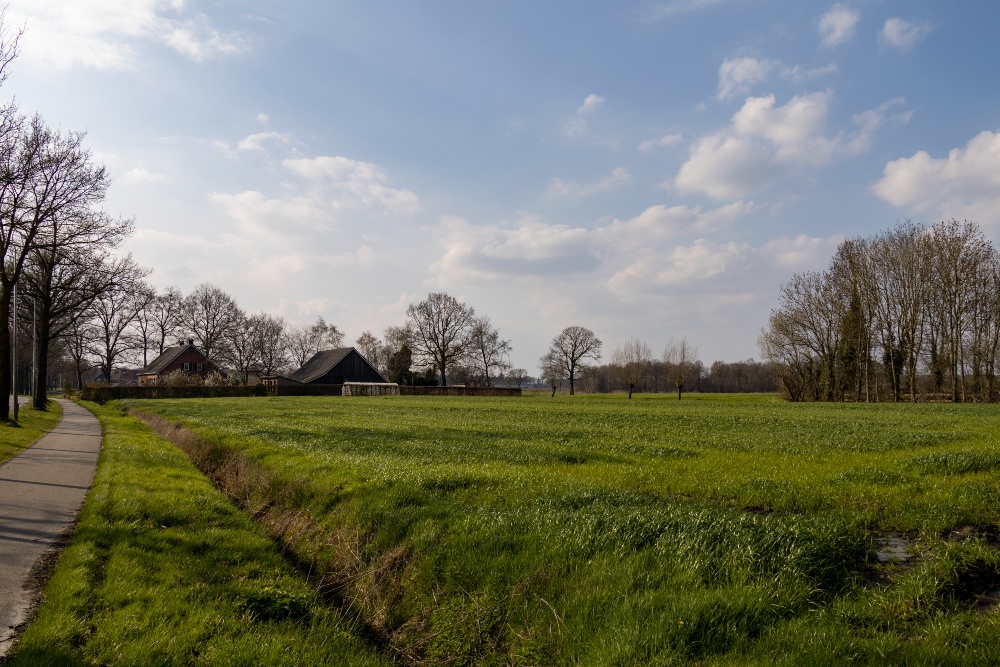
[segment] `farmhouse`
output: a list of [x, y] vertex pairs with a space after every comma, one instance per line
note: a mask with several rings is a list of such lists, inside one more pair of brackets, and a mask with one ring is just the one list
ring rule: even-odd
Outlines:
[[385, 383], [383, 376], [353, 347], [326, 350], [318, 352], [296, 371], [286, 376], [269, 376], [261, 379], [265, 385], [322, 384], [342, 384], [350, 382]]
[[137, 381], [139, 386], [143, 386], [156, 384], [160, 378], [175, 371], [204, 378], [210, 373], [218, 371], [218, 367], [205, 356], [194, 344], [193, 339], [189, 339], [176, 346], [168, 348], [148, 365], [137, 374]]

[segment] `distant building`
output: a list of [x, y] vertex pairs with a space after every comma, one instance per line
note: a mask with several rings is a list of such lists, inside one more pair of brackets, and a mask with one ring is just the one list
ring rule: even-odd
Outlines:
[[151, 385], [156, 384], [161, 377], [177, 371], [204, 379], [210, 373], [219, 371], [218, 367], [205, 356], [194, 344], [193, 339], [188, 339], [181, 344], [167, 349], [137, 374], [137, 381], [139, 386]]
[[385, 383], [383, 376], [353, 347], [319, 351], [299, 369], [291, 374], [263, 377], [262, 382], [266, 385], [318, 384], [342, 384], [350, 382]]

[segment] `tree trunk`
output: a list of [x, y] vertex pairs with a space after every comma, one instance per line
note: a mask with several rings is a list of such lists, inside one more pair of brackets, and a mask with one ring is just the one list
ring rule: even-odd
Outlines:
[[50, 340], [49, 306], [43, 300], [42, 311], [36, 323], [36, 339], [34, 364], [35, 370], [33, 398], [33, 408], [45, 411], [47, 403], [47, 387], [48, 355]]
[[0, 409], [0, 420], [5, 421], [10, 418], [11, 372], [11, 343], [10, 320], [10, 292], [4, 287], [0, 296], [0, 393], [2, 405]]
[[681, 400], [682, 394], [682, 389], [683, 385], [678, 385], [677, 388], [677, 396], [678, 400]]
[[631, 399], [632, 397], [633, 389], [634, 385], [630, 384], [629, 387], [628, 399]]

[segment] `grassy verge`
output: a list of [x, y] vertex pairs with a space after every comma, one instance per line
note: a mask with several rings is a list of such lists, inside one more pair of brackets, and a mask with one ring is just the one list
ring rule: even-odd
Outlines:
[[[1000, 558], [997, 507], [1000, 503], [1000, 417], [993, 406], [907, 405], [789, 405], [765, 397], [687, 400], [640, 396], [519, 399], [391, 397], [357, 400], [319, 397], [156, 401], [128, 401], [127, 405], [163, 416], [152, 421], [277, 537], [339, 602], [346, 616], [359, 619], [403, 664], [916, 664], [995, 664], [1000, 661]], [[904, 563], [882, 563], [876, 558], [877, 540], [887, 533], [899, 534], [910, 554]]]
[[304, 665], [308, 664], [375, 665], [387, 663], [356, 637], [357, 627], [324, 604], [312, 587], [288, 565], [267, 535], [208, 482], [175, 447], [156, 436], [145, 425], [114, 410], [88, 405], [102, 421], [105, 437], [97, 474], [71, 545], [65, 550], [45, 591], [45, 599], [36, 618], [19, 641], [6, 665]]
[[48, 410], [42, 411], [23, 405], [19, 410], [19, 422], [0, 421], [0, 463], [7, 461], [29, 447], [41, 437], [53, 429], [59, 422], [61, 418], [61, 407], [54, 401], [49, 403]]

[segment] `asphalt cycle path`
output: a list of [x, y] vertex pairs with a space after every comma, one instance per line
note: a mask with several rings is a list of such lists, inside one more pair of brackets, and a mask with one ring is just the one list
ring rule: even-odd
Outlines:
[[100, 423], [90, 412], [68, 400], [56, 399], [62, 407], [63, 416], [58, 426], [32, 446], [0, 466], [0, 657], [6, 655], [21, 625], [27, 621], [40, 591], [36, 570], [53, 551], [60, 539], [68, 534], [74, 524], [94, 477], [102, 436]]

